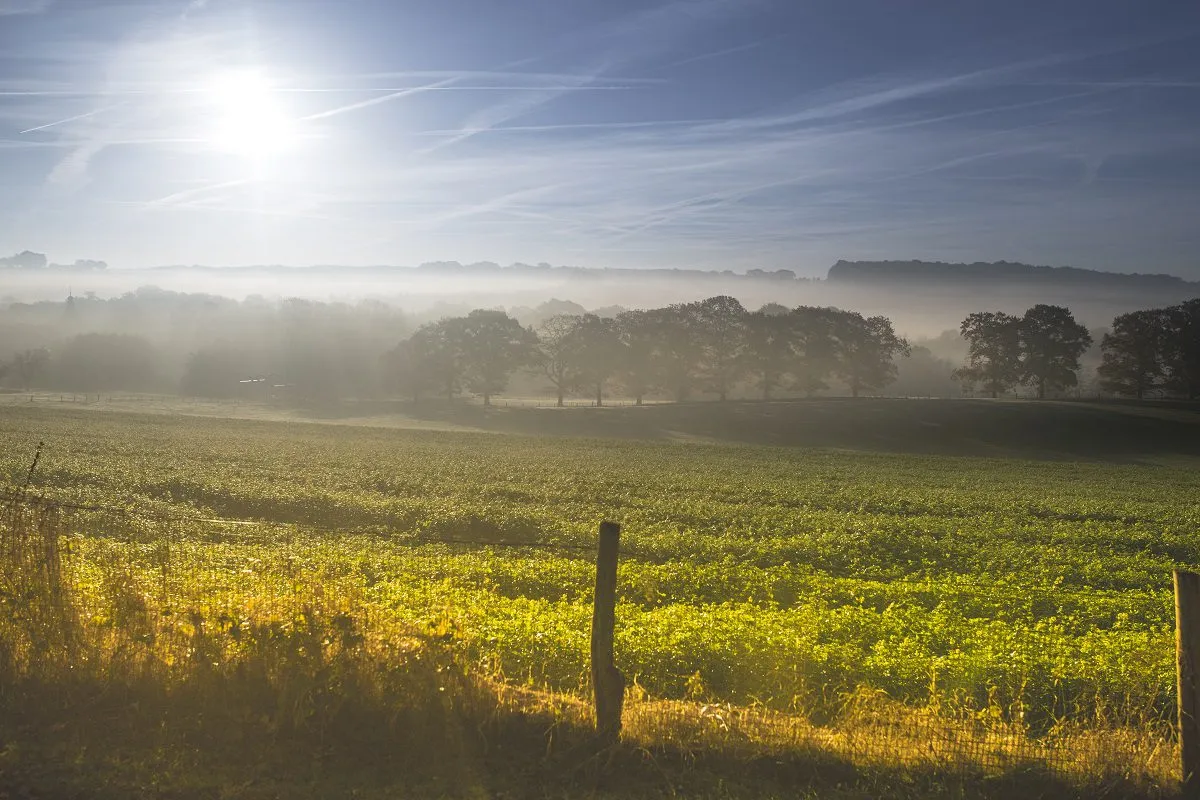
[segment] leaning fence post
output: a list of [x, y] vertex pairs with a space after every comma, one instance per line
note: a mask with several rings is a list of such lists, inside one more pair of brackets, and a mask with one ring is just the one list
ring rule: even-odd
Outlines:
[[616, 523], [607, 521], [600, 523], [593, 616], [591, 632], [591, 675], [594, 690], [597, 734], [602, 738], [615, 743], [619, 735], [625, 685], [624, 675], [615, 667], [614, 653], [615, 605], [620, 526]]
[[1200, 684], [1198, 672], [1200, 668], [1200, 573], [1174, 569], [1173, 576], [1175, 594], [1178, 720], [1181, 761], [1182, 795], [1186, 798], [1200, 798]]

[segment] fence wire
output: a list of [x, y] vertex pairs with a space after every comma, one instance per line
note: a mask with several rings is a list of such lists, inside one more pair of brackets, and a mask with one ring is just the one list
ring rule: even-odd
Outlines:
[[[486, 571], [497, 559], [533, 559], [529, 583], [536, 583], [540, 554], [559, 554], [588, 575], [593, 547], [578, 544], [463, 537], [384, 537], [391, 568], [407, 572], [404, 581], [379, 580], [376, 551], [337, 550], [343, 537], [278, 522], [213, 517], [145, 508], [60, 501], [17, 491], [0, 495], [0, 600], [5, 606], [10, 651], [26, 655], [10, 659], [9, 671], [51, 656], [69, 658], [78, 641], [78, 620], [100, 620], [109, 627], [125, 627], [131, 638], [179, 665], [194, 662], [199, 654], [215, 663], [251, 636], [306, 625], [323, 625], [322, 642], [341, 630], [343, 648], [370, 626], [417, 629], [429, 636], [454, 640], [463, 621], [448, 613], [456, 599], [449, 584], [471, 565], [478, 597], [544, 600], [544, 587], [535, 591], [510, 581], [503, 585]], [[700, 676], [677, 675], [687, 699], [666, 700], [641, 690], [634, 674], [625, 713], [626, 735], [650, 744], [669, 743], [774, 752], [816, 750], [866, 764], [923, 764], [938, 768], [1001, 772], [1026, 767], [1064, 773], [1173, 775], [1176, 770], [1175, 729], [1161, 709], [1118, 707], [1087, 695], [1086, 685], [1095, 655], [1072, 650], [1064, 639], [1030, 630], [1010, 655], [1005, 676], [980, 675], [976, 692], [938, 694], [935, 675], [925, 703], [905, 703], [883, 692], [859, 688], [822, 701], [819, 711], [770, 703], [723, 702], [706, 694]], [[564, 636], [542, 638], [530, 631], [522, 661], [514, 667], [487, 631], [487, 603], [464, 612], [476, 629], [467, 646], [473, 659], [519, 683], [534, 683], [545, 674], [578, 674], [575, 686], [559, 687], [587, 699], [587, 615], [558, 616], [555, 623], [573, 626], [565, 639], [578, 646], [563, 651]], [[796, 661], [812, 656], [796, 644]], [[1030, 593], [1054, 594], [1061, 590], [1036, 587]], [[896, 584], [928, 586], [927, 582], [903, 579]], [[981, 592], [996, 587], [978, 582]]]

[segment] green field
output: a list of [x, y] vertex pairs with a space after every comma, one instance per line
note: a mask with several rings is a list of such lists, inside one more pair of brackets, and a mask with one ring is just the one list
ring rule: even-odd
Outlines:
[[[587, 697], [587, 645], [596, 525], [609, 518], [623, 525], [617, 620], [617, 660], [642, 701], [679, 700], [729, 710], [750, 707], [835, 730], [855, 698], [871, 695], [938, 718], [988, 720], [1035, 741], [1070, 731], [1132, 731], [1160, 742], [1164, 751], [1129, 772], [1136, 784], [1162, 789], [1174, 695], [1172, 566], [1200, 564], [1200, 461], [1188, 452], [1195, 435], [1194, 412], [1047, 405], [1042, 448], [1003, 434], [1004, 427], [1042, 412], [1033, 404], [860, 402], [740, 405], [733, 408], [581, 410], [553, 412], [555, 433], [570, 434], [571, 413], [583, 432], [626, 427], [627, 437], [527, 436], [525, 416], [462, 417], [455, 424], [506, 433], [382, 428], [65, 410], [34, 404], [0, 409], [0, 477], [21, 485], [38, 440], [46, 444], [32, 483], [37, 491], [75, 504], [129, 507], [135, 515], [78, 511], [69, 563], [76, 601], [96, 631], [130, 627], [137, 614], [159, 615], [137, 658], [175, 662], [204, 627], [214, 666], [244, 659], [252, 646], [238, 622], [301, 590], [356, 626], [436, 640], [463, 670], [506, 685]], [[211, 519], [270, 522], [241, 527]], [[805, 429], [818, 447], [797, 446]], [[775, 440], [792, 447], [728, 442]]]

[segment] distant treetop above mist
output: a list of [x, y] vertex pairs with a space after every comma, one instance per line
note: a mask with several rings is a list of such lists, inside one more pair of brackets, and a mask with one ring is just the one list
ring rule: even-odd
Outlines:
[[839, 260], [828, 272], [829, 282], [882, 284], [901, 283], [908, 285], [925, 283], [947, 285], [1013, 284], [1017, 283], [1106, 288], [1124, 287], [1159, 288], [1199, 285], [1171, 275], [1161, 274], [1114, 273], [1070, 267], [1039, 266], [1007, 261], [964, 263], [930, 262], [916, 260], [906, 261], [853, 261]]
[[[388, 265], [358, 266], [323, 264], [304, 266], [265, 264], [235, 266], [167, 265], [142, 269], [113, 270], [131, 274], [143, 273], [262, 274], [374, 275], [385, 276], [401, 273], [454, 276], [556, 277], [585, 283], [614, 277], [624, 281], [718, 281], [730, 279], [792, 283], [828, 283], [846, 286], [885, 286], [891, 289], [941, 287], [969, 289], [985, 286], [1035, 286], [1080, 289], [1188, 293], [1200, 289], [1200, 284], [1173, 275], [1107, 272], [1073, 267], [1040, 266], [1008, 261], [963, 263], [911, 260], [857, 261], [839, 260], [828, 269], [827, 278], [808, 277], [791, 269], [750, 269], [642, 268], [515, 263], [504, 265], [491, 261], [464, 263], [457, 261], [432, 261], [413, 266]], [[39, 272], [58, 270], [105, 271], [109, 265], [101, 260], [79, 259], [71, 264], [49, 263], [46, 255], [28, 250], [0, 259], [0, 269]]]
[[597, 277], [614, 274], [626, 276], [660, 277], [664, 276], [673, 277], [685, 276], [692, 277], [744, 277], [755, 279], [788, 280], [809, 280], [788, 269], [767, 270], [751, 268], [742, 273], [731, 270], [712, 270], [681, 268], [624, 268], [588, 267], [564, 265], [558, 266], [543, 262], [534, 265], [518, 262], [505, 266], [489, 261], [484, 261], [466, 264], [455, 261], [422, 262], [416, 269], [423, 272], [444, 273], [526, 273], [531, 274], [562, 273], [583, 277]]
[[88, 259], [77, 259], [73, 264], [65, 264], [49, 263], [45, 254], [26, 250], [7, 257], [0, 257], [0, 269], [41, 270], [45, 269], [60, 270], [102, 270], [107, 268], [107, 264], [103, 261]]

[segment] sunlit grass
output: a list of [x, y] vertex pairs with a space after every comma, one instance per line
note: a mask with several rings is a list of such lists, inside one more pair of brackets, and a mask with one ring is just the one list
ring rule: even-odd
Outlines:
[[[80, 512], [74, 516], [62, 573], [69, 592], [65, 628], [48, 627], [40, 644], [12, 623], [4, 630], [7, 700], [25, 715], [51, 685], [75, 708], [94, 695], [126, 697], [140, 708], [196, 709], [226, 728], [302, 737], [396, 736], [400, 718], [435, 731], [421, 743], [461, 754], [462, 726], [504, 729], [510, 719], [547, 720], [560, 742], [579, 740], [588, 725], [587, 645], [595, 522], [616, 515], [624, 524], [617, 635], [617, 663], [632, 681], [624, 740], [641, 748], [744, 759], [819, 757], [863, 769], [1009, 775], [1033, 768], [1078, 789], [1117, 783], [1143, 794], [1169, 788], [1174, 778], [1171, 564], [1200, 562], [1194, 537], [1196, 472], [1182, 469], [562, 440], [31, 411], [0, 417], [6, 440], [47, 440], [34, 491], [73, 502], [128, 506], [136, 513]], [[550, 549], [468, 547], [438, 543], [447, 538], [543, 544]], [[14, 482], [29, 465], [17, 447], [5, 453], [3, 467]], [[250, 526], [200, 521], [215, 517], [268, 521]]]

